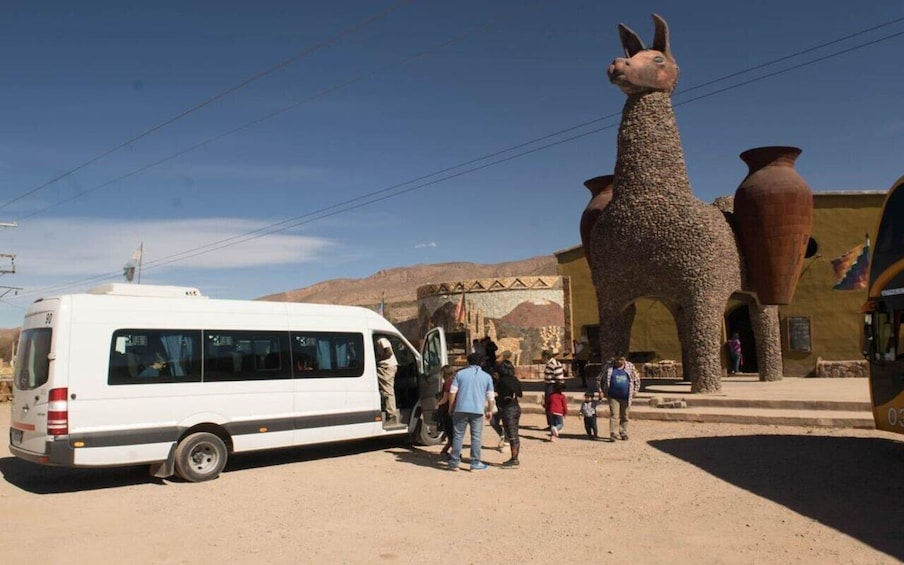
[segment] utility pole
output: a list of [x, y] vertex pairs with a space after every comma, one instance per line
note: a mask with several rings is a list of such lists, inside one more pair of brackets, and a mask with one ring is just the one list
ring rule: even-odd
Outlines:
[[[0, 253], [0, 276], [7, 274], [15, 274], [15, 254], [4, 253]], [[0, 298], [2, 298], [11, 292], [15, 294], [23, 288], [3, 285], [0, 285]], [[0, 230], [9, 227], [18, 227], [16, 222], [0, 222]], [[6, 264], [6, 260], [9, 260], [8, 264]]]

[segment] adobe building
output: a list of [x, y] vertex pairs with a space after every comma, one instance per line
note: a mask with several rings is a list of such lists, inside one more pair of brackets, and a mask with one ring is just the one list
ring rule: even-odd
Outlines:
[[[792, 304], [779, 308], [782, 343], [783, 371], [785, 377], [822, 376], [866, 376], [860, 348], [861, 308], [866, 299], [866, 289], [842, 291], [832, 289], [837, 282], [831, 261], [866, 241], [864, 235], [875, 233], [886, 191], [834, 191], [813, 193], [814, 213], [811, 240]], [[597, 340], [599, 323], [596, 295], [582, 245], [556, 252], [558, 274], [570, 280], [570, 312], [566, 312], [566, 340], [587, 336], [592, 347]], [[667, 309], [657, 300], [641, 299], [636, 302], [636, 316], [632, 327], [630, 348], [633, 358], [640, 362], [670, 360], [681, 362], [681, 352], [675, 323]], [[744, 372], [755, 372], [757, 357], [747, 304], [733, 298], [727, 304], [724, 316], [725, 338], [733, 332], [738, 332], [743, 344]], [[842, 361], [851, 363], [834, 364], [830, 361]]]

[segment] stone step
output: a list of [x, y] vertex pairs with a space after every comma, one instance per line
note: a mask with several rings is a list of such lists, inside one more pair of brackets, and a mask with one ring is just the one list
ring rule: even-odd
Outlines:
[[[689, 409], [707, 407], [796, 410], [822, 410], [833, 411], [866, 412], [871, 413], [872, 408], [869, 402], [852, 400], [798, 399], [738, 398], [715, 395], [669, 394], [640, 392], [634, 399], [632, 408], [650, 405], [650, 401], [656, 398], [662, 400], [680, 399], [685, 401]], [[583, 395], [578, 393], [566, 393], [569, 405], [579, 406], [583, 400]], [[540, 404], [542, 400], [542, 394], [526, 393], [523, 402]]]
[[[653, 408], [648, 406], [633, 404], [630, 413], [631, 420], [678, 421], [704, 423], [725, 423], [843, 428], [874, 429], [872, 413], [867, 411], [783, 409], [769, 408], [707, 407], [669, 408]], [[522, 403], [522, 412], [539, 414], [545, 412], [540, 404]], [[608, 407], [604, 405], [598, 408], [598, 418], [607, 420], [609, 416]]]

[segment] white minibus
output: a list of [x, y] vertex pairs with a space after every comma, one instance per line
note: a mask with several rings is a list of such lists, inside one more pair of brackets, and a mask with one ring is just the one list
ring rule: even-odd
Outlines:
[[[96, 467], [149, 464], [152, 476], [168, 477], [174, 474], [191, 483], [217, 478], [231, 453], [381, 436], [409, 436], [413, 440], [432, 445], [443, 440], [433, 421], [442, 365], [448, 361], [442, 328], [429, 331], [421, 354], [385, 318], [365, 308], [333, 305], [209, 299], [194, 288], [129, 284], [106, 284], [83, 293], [38, 299], [29, 308], [24, 319], [15, 364], [9, 450], [17, 457], [41, 464], [74, 467]], [[390, 426], [381, 407], [374, 342], [382, 336], [391, 342], [398, 364], [394, 387], [400, 419]]]

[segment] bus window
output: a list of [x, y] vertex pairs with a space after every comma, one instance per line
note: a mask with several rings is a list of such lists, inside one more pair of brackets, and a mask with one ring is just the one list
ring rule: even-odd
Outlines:
[[286, 332], [215, 330], [206, 330], [204, 336], [204, 382], [287, 379], [291, 377], [289, 361], [288, 338]]
[[291, 332], [291, 338], [294, 373], [296, 378], [341, 377], [357, 378], [363, 375], [364, 367], [363, 334], [342, 332]]
[[881, 360], [893, 360], [895, 355], [894, 350], [895, 345], [891, 314], [882, 312], [878, 313], [878, 332], [876, 344], [877, 350], [877, 357]]
[[897, 310], [895, 314], [894, 336], [893, 341], [895, 345], [894, 351], [892, 351], [892, 355], [896, 355], [895, 359], [904, 359], [904, 332], [902, 332], [902, 322], [904, 322], [904, 310]]
[[201, 381], [200, 356], [200, 332], [191, 330], [157, 330], [123, 329], [114, 332], [111, 345], [108, 378], [109, 385], [197, 382]]

